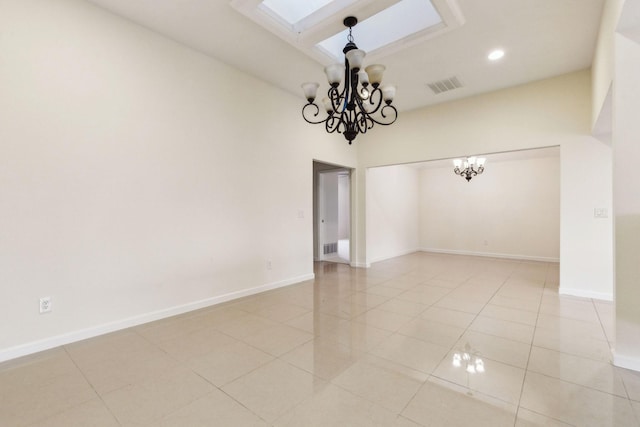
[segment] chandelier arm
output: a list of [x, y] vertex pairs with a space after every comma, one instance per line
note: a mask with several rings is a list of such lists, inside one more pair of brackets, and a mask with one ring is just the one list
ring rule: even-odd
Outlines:
[[346, 88], [343, 88], [342, 92], [339, 91], [337, 87], [331, 87], [328, 92], [328, 98], [330, 99], [332, 108], [335, 114], [340, 114], [344, 109], [344, 101], [346, 98]]
[[352, 131], [356, 130], [357, 131], [354, 114], [353, 110], [344, 109], [346, 110], [342, 112], [341, 117], [341, 121], [343, 125], [344, 130], [347, 131]]
[[[374, 123], [382, 125], [388, 125], [392, 124], [396, 121], [398, 114], [397, 110], [394, 106], [383, 101], [383, 96], [380, 87], [373, 89], [366, 103], [375, 107], [367, 111], [363, 104], [362, 106], [364, 110]], [[388, 115], [394, 117], [390, 120], [383, 120], [377, 119], [373, 116], [379, 112], [382, 119], [386, 119]]]
[[327, 119], [326, 121], [325, 128], [328, 133], [342, 133], [342, 132], [339, 127], [344, 127], [344, 125], [340, 116], [334, 115], [330, 115]]
[[[319, 124], [327, 121], [328, 117], [324, 119], [320, 120], [315, 120], [311, 117], [318, 117], [320, 109], [319, 108], [315, 103], [308, 103], [303, 107], [302, 111], [302, 115], [305, 121], [311, 124]], [[311, 111], [311, 114], [309, 111], [308, 107], [314, 107], [311, 109], [315, 108], [315, 112]], [[310, 113], [310, 118], [307, 117]]]
[[357, 113], [354, 109], [346, 108], [342, 113], [340, 117], [343, 132], [338, 131], [343, 134], [345, 138], [351, 146], [352, 142], [360, 132], [360, 130], [357, 121]]
[[382, 93], [381, 89], [378, 87], [373, 90], [370, 94], [368, 99], [364, 101], [374, 108], [367, 110], [365, 109], [368, 115], [376, 114], [380, 109], [383, 104], [383, 100]]
[[[375, 121], [371, 115], [371, 112], [367, 111], [366, 105], [369, 101], [370, 98], [363, 99], [362, 97], [358, 96], [356, 99], [356, 109], [358, 112], [357, 117], [358, 127], [361, 133], [366, 133], [366, 131], [374, 126]], [[373, 110], [375, 112], [379, 106]]]
[[[394, 106], [389, 104], [385, 104], [380, 111], [380, 114], [383, 119], [387, 119], [387, 116], [392, 117], [391, 121], [381, 121], [371, 118], [375, 123], [385, 126], [393, 124], [397, 119], [398, 114], [397, 110]], [[391, 110], [390, 112], [386, 110]]]
[[357, 126], [359, 133], [366, 133], [366, 131], [374, 126], [374, 121], [366, 111], [366, 110], [362, 109], [361, 102], [359, 105], [359, 111], [356, 113], [354, 122]]

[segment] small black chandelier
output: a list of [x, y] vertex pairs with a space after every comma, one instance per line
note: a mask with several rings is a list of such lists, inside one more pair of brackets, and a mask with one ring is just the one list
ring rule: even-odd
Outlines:
[[[314, 103], [319, 85], [318, 83], [306, 83], [302, 84], [304, 95], [308, 102], [302, 109], [303, 118], [309, 123], [314, 124], [324, 123], [327, 133], [335, 132], [343, 134], [350, 145], [359, 133], [365, 133], [376, 124], [383, 125], [389, 125], [395, 122], [397, 118], [397, 110], [392, 104], [396, 90], [395, 86], [389, 85], [381, 86], [382, 76], [385, 69], [384, 65], [377, 64], [368, 66], [365, 70], [361, 69], [366, 52], [357, 48], [352, 35], [352, 28], [358, 23], [357, 18], [351, 16], [344, 19], [344, 25], [349, 28], [348, 41], [343, 50], [345, 57], [345, 64], [334, 64], [324, 68], [330, 85], [328, 96], [321, 101], [327, 113], [327, 118], [319, 119], [320, 108]], [[344, 71], [344, 86], [340, 87]]]
[[484, 166], [486, 159], [481, 157], [470, 157], [463, 159], [453, 159], [454, 169], [454, 173], [463, 177], [469, 182], [474, 176], [484, 173]]

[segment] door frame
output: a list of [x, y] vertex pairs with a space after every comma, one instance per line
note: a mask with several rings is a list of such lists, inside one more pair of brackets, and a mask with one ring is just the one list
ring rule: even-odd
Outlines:
[[319, 177], [321, 173], [327, 173], [346, 172], [349, 180], [349, 196], [348, 200], [349, 216], [348, 220], [349, 228], [349, 259], [344, 261], [347, 265], [352, 263], [354, 250], [353, 239], [353, 202], [354, 198], [353, 183], [354, 169], [349, 167], [330, 163], [313, 159], [313, 191], [312, 195], [313, 201], [313, 233], [314, 261], [325, 261], [326, 259], [323, 253], [323, 248], [324, 242], [321, 236], [321, 230], [323, 226], [321, 223], [320, 213], [322, 208], [320, 181]]

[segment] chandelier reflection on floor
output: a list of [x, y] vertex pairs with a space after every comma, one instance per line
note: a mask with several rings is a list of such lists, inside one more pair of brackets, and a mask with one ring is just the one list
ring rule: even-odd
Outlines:
[[455, 368], [463, 367], [467, 374], [467, 383], [468, 395], [472, 395], [469, 376], [470, 374], [483, 373], [485, 372], [484, 362], [482, 358], [479, 357], [476, 351], [472, 349], [468, 341], [463, 348], [454, 352], [452, 360], [452, 363]]
[[[349, 29], [348, 41], [343, 50], [345, 57], [345, 64], [334, 64], [326, 67], [325, 71], [330, 87], [328, 91], [328, 97], [323, 98], [322, 103], [327, 115], [324, 119], [319, 118], [320, 108], [314, 103], [319, 85], [318, 83], [306, 83], [302, 85], [304, 95], [308, 102], [302, 109], [303, 118], [309, 123], [314, 124], [324, 123], [326, 131], [330, 133], [336, 132], [343, 134], [350, 145], [359, 133], [364, 134], [376, 124], [383, 125], [389, 125], [395, 122], [397, 118], [397, 110], [392, 104], [396, 89], [394, 85], [381, 85], [382, 78], [385, 67], [379, 64], [371, 65], [362, 70], [362, 65], [366, 52], [357, 48], [352, 35], [352, 28], [358, 23], [357, 18], [351, 16], [344, 19], [343, 24]], [[344, 85], [340, 87], [344, 72]]]
[[470, 345], [467, 343], [464, 349], [454, 353], [452, 363], [454, 367], [464, 367], [466, 372], [473, 374], [477, 372], [482, 374], [484, 371], [484, 363], [482, 359], [472, 352]]
[[465, 178], [468, 182], [475, 176], [483, 173], [486, 159], [481, 157], [471, 157], [463, 159], [453, 159], [454, 168], [454, 172], [459, 175]]

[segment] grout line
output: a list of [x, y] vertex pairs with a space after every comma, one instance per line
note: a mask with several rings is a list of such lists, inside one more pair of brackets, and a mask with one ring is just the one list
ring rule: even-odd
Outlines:
[[610, 350], [614, 350], [613, 349], [611, 345], [612, 344], [611, 337], [607, 333], [606, 329], [602, 321], [602, 320], [601, 316], [594, 299], [590, 299], [602, 330], [603, 334], [607, 341]]
[[529, 363], [531, 359], [532, 350], [534, 346], [535, 335], [538, 327], [538, 321], [543, 298], [544, 294], [544, 290], [547, 284], [547, 279], [549, 272], [549, 264], [547, 264], [546, 269], [545, 276], [545, 280], [543, 288], [543, 292], [541, 293], [536, 314], [536, 319], [529, 349], [529, 353], [525, 367], [524, 374], [521, 386], [520, 395], [518, 401], [516, 413], [516, 417], [514, 423], [514, 427], [516, 426], [518, 419], [518, 415], [520, 411], [521, 406], [522, 398], [527, 377], [529, 373]]
[[[121, 421], [111, 409], [104, 400], [102, 395], [97, 391], [91, 381], [87, 377], [84, 372], [77, 363], [76, 361], [68, 350], [65, 344], [62, 348], [68, 357], [82, 376], [86, 382], [91, 388], [104, 407], [118, 424], [122, 425]], [[88, 402], [86, 401], [74, 406], [76, 406]]]

